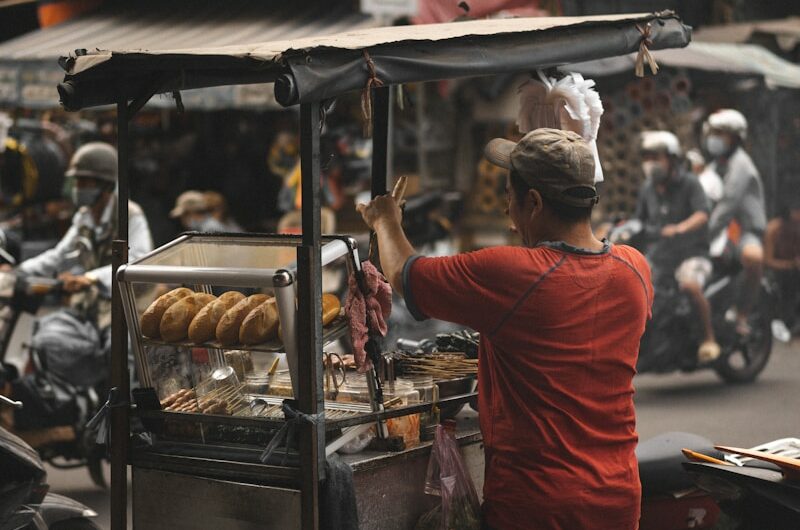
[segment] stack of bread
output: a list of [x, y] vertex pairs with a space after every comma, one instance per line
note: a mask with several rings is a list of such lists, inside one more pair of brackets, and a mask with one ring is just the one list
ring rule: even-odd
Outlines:
[[[261, 344], [279, 336], [279, 317], [275, 297], [263, 294], [246, 295], [235, 291], [226, 292], [218, 297], [205, 293], [197, 293], [189, 289], [181, 287], [168, 292], [155, 300], [140, 317], [140, 327], [142, 335], [148, 338], [174, 343], [189, 341], [198, 345], [216, 340], [224, 347]], [[323, 325], [327, 325], [340, 315], [341, 308], [340, 300], [334, 295], [326, 293], [323, 297]]]

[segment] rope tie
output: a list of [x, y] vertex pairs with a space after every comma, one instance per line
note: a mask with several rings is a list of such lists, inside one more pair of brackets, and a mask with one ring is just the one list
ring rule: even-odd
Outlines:
[[315, 426], [325, 422], [325, 417], [324, 410], [317, 414], [306, 414], [301, 412], [293, 407], [289, 400], [282, 401], [282, 409], [286, 421], [273, 437], [260, 456], [260, 461], [266, 465], [273, 453], [285, 442], [286, 450], [281, 461], [281, 466], [285, 466], [289, 449], [293, 443], [297, 426], [303, 423], [311, 424]]
[[89, 430], [96, 430], [97, 432], [95, 443], [98, 445], [107, 445], [110, 437], [110, 414], [112, 409], [116, 408], [127, 407], [129, 403], [120, 399], [117, 387], [110, 388], [107, 400], [96, 414], [87, 422], [86, 427]]
[[364, 128], [364, 133], [365, 137], [372, 137], [372, 118], [373, 114], [372, 99], [372, 94], [371, 89], [382, 86], [385, 84], [378, 78], [374, 62], [367, 51], [363, 49], [363, 55], [369, 74], [365, 87], [362, 93], [361, 102], [362, 115], [365, 121]]
[[650, 51], [648, 46], [652, 46], [653, 42], [651, 38], [652, 34], [652, 28], [651, 23], [648, 22], [644, 28], [637, 24], [636, 27], [642, 37], [639, 46], [639, 50], [636, 58], [635, 69], [635, 75], [638, 77], [644, 77], [644, 66], [645, 60], [649, 64], [651, 72], [654, 74], [658, 73], [659, 67], [654, 57]]

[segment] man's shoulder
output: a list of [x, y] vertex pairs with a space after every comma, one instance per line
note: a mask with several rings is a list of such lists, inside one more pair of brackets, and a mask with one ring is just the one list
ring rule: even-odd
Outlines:
[[732, 155], [730, 165], [735, 166], [740, 174], [745, 177], [759, 177], [759, 173], [751, 157], [743, 148], [739, 147]]
[[612, 245], [611, 250], [611, 255], [617, 260], [622, 262], [638, 272], [645, 272], [649, 275], [649, 266], [645, 257], [636, 249], [627, 245]]
[[432, 265], [439, 259], [441, 264], [449, 263], [470, 271], [485, 273], [492, 276], [497, 275], [506, 276], [510, 274], [514, 274], [522, 269], [528, 272], [534, 272], [538, 270], [547, 270], [557, 259], [556, 252], [544, 247], [537, 247], [531, 248], [520, 246], [495, 246], [461, 253], [448, 257], [438, 258], [434, 257], [428, 258]]

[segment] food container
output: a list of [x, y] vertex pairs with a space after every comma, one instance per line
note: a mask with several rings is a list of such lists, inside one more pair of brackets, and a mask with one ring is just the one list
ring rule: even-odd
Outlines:
[[[449, 397], [471, 393], [475, 386], [477, 380], [473, 377], [464, 377], [455, 379], [437, 381], [436, 383], [439, 389], [439, 398], [442, 399]], [[441, 420], [448, 419], [455, 417], [461, 410], [464, 407], [465, 403], [446, 405], [441, 407]]]
[[245, 375], [245, 392], [249, 394], [259, 394], [263, 395], [268, 393], [270, 381], [270, 375], [265, 371], [261, 371], [259, 372], [255, 372]]
[[253, 371], [253, 361], [251, 352], [243, 350], [233, 350], [229, 351], [225, 351], [224, 356], [225, 362], [229, 367], [233, 368], [239, 380], [242, 381], [246, 379], [246, 375]]
[[[419, 403], [431, 403], [438, 402], [438, 387], [434, 382], [432, 376], [426, 375], [417, 375], [413, 376], [406, 376], [406, 379], [412, 382], [415, 390], [419, 393]], [[420, 439], [425, 440], [431, 440], [435, 431], [435, 427], [439, 422], [439, 413], [437, 409], [420, 413], [419, 417], [420, 429]]]
[[[383, 389], [384, 395], [384, 403], [388, 404], [388, 408], [394, 408], [416, 403], [420, 402], [420, 394], [414, 387], [414, 382], [399, 378], [394, 381], [386, 382]], [[405, 443], [406, 447], [412, 447], [418, 444], [420, 440], [420, 413], [415, 413], [404, 416], [387, 419], [387, 425], [390, 436], [401, 436]]]

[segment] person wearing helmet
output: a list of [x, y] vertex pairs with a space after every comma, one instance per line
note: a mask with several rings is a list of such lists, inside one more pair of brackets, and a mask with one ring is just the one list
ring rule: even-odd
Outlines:
[[756, 298], [762, 273], [764, 254], [761, 239], [767, 224], [764, 200], [763, 185], [758, 171], [743, 146], [747, 133], [747, 121], [741, 113], [732, 109], [723, 109], [712, 113], [704, 124], [705, 146], [713, 160], [708, 167], [722, 177], [724, 192], [712, 211], [709, 222], [710, 238], [715, 241], [734, 221], [740, 230], [740, 237], [735, 241], [736, 253], [745, 271], [745, 280], [737, 310], [737, 331], [743, 335], [749, 334], [748, 314], [752, 303]]
[[210, 213], [213, 218], [222, 225], [225, 231], [231, 233], [244, 231], [240, 225], [230, 216], [227, 199], [221, 193], [214, 191], [203, 192]]
[[720, 355], [720, 348], [715, 339], [711, 318], [711, 309], [703, 291], [713, 269], [708, 254], [709, 243], [707, 225], [709, 217], [709, 203], [703, 188], [696, 176], [687, 170], [683, 159], [681, 146], [676, 136], [668, 131], [647, 131], [642, 134], [642, 167], [646, 180], [640, 190], [635, 217], [643, 223], [646, 245], [645, 254], [653, 269], [654, 279], [663, 274], [674, 275], [682, 291], [688, 294], [700, 315], [704, 333], [704, 339], [698, 350], [698, 359], [702, 364], [712, 361]]
[[208, 201], [204, 193], [196, 190], [190, 190], [181, 194], [176, 200], [175, 206], [170, 213], [171, 218], [179, 220], [181, 225], [185, 230], [209, 233], [214, 233], [227, 232], [226, 226], [219, 221], [212, 215]]
[[[76, 293], [97, 284], [103, 297], [110, 297], [112, 282], [111, 257], [111, 243], [117, 236], [117, 205], [116, 194], [117, 172], [117, 150], [112, 146], [102, 142], [92, 142], [82, 146], [74, 153], [66, 173], [72, 184], [72, 199], [77, 209], [69, 229], [55, 247], [20, 264], [18, 270], [25, 274], [50, 277], [57, 276], [63, 281], [64, 289], [70, 293]], [[138, 205], [129, 201], [129, 259], [133, 260], [151, 251], [153, 246], [150, 230], [144, 213]]]

